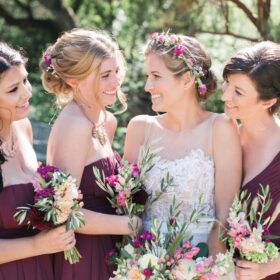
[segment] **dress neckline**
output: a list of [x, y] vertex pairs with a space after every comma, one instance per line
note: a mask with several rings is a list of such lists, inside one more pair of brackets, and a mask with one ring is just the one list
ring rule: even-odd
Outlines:
[[206, 160], [212, 162], [210, 163], [214, 163], [213, 158], [205, 153], [201, 148], [192, 148], [194, 149], [190, 149], [184, 156], [180, 158], [170, 159], [165, 158], [159, 155], [156, 155], [155, 157], [157, 161], [160, 161], [166, 163], [176, 163], [182, 161], [191, 157], [194, 153], [199, 154], [203, 157], [202, 158]]
[[[4, 187], [2, 192], [3, 192], [8, 189], [11, 189], [16, 188], [20, 186], [29, 186], [29, 185], [33, 186], [32, 182], [28, 182], [26, 183], [21, 183], [13, 184], [5, 186]], [[1, 191], [0, 193], [1, 195]]]
[[115, 154], [111, 154], [113, 155], [106, 156], [93, 161], [93, 162], [90, 163], [85, 166], [85, 168], [88, 168], [92, 166], [93, 165], [95, 165], [99, 163], [100, 162], [107, 161], [111, 161], [115, 159]]
[[250, 184], [254, 181], [260, 176], [277, 160], [280, 155], [280, 150], [274, 157], [270, 163], [259, 173], [254, 177], [244, 184], [243, 183], [242, 188], [244, 188], [249, 184]]

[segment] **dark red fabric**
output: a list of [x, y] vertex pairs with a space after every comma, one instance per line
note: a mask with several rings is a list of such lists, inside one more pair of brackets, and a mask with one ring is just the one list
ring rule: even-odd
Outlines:
[[[72, 265], [65, 261], [64, 260], [63, 254], [55, 254], [55, 280], [106, 280], [113, 276], [112, 273], [117, 267], [110, 265], [109, 267], [105, 262], [105, 257], [108, 252], [115, 247], [115, 243], [121, 241], [122, 236], [102, 235], [88, 235], [76, 234], [76, 239], [77, 241], [76, 246], [83, 257], [78, 264]], [[116, 163], [115, 159], [107, 157], [94, 162], [92, 164], [85, 166], [80, 185], [80, 190], [82, 191], [84, 204], [84, 208], [101, 213], [112, 214], [116, 214], [115, 211], [107, 199], [107, 193], [97, 186], [93, 171], [93, 166], [97, 167], [99, 170], [104, 172], [105, 176], [108, 176], [115, 173]]]
[[[243, 186], [241, 190], [248, 190], [248, 193], [251, 193], [252, 199], [255, 197], [259, 190], [260, 184], [264, 186], [269, 185], [270, 187], [270, 191], [272, 200], [272, 204], [269, 210], [266, 214], [266, 216], [271, 216], [275, 208], [280, 200], [280, 151], [269, 165], [259, 174], [254, 178]], [[269, 230], [271, 234], [280, 236], [280, 214], [275, 221], [271, 226]], [[280, 280], [280, 273], [278, 273], [265, 278], [265, 280]], [[272, 241], [280, 248], [280, 238]]]
[[[33, 230], [25, 225], [19, 226], [13, 217], [16, 211], [16, 207], [22, 206], [26, 206], [26, 203], [33, 204], [33, 199], [34, 193], [32, 184], [18, 184], [5, 187], [1, 193], [0, 191], [0, 239], [8, 239], [25, 237], [35, 235], [38, 231]], [[43, 255], [40, 256], [24, 259], [3, 264], [0, 265], [0, 280], [54, 280], [53, 272], [52, 255]]]

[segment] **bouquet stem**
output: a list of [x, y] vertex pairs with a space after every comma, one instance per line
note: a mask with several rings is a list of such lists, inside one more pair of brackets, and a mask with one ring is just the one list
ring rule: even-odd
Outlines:
[[81, 258], [81, 256], [79, 252], [75, 246], [70, 249], [64, 251], [64, 256], [65, 260], [68, 260], [70, 264], [75, 264], [79, 262]]

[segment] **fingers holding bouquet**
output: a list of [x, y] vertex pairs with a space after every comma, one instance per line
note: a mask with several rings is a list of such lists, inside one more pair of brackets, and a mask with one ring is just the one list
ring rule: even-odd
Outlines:
[[70, 230], [66, 231], [66, 229], [65, 225], [63, 225], [58, 227], [44, 231], [41, 232], [34, 237], [34, 246], [40, 250], [43, 254], [50, 254], [68, 250], [74, 247], [76, 242], [74, 231]]

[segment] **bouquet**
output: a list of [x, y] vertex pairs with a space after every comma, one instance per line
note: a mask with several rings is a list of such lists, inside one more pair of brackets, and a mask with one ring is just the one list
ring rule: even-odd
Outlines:
[[[66, 224], [66, 231], [70, 229], [74, 230], [81, 227], [85, 224], [82, 213], [78, 211], [81, 207], [78, 189], [75, 179], [68, 174], [66, 174], [54, 166], [42, 165], [37, 169], [38, 177], [33, 182], [35, 195], [34, 196], [34, 204], [16, 208], [19, 209], [14, 216], [18, 223], [21, 224], [25, 221], [35, 229], [42, 230], [50, 229], [59, 225]], [[71, 264], [78, 263], [81, 257], [76, 247], [74, 247], [64, 252], [65, 259], [69, 261]]]
[[[178, 218], [180, 214], [180, 204], [176, 204], [175, 199], [169, 209], [169, 215], [166, 224], [167, 228], [167, 232], [163, 234], [161, 230], [164, 223], [163, 221], [159, 222], [153, 219], [153, 225], [150, 231], [145, 230], [140, 234], [134, 238], [124, 247], [120, 249], [120, 253], [114, 252], [109, 252], [108, 259], [118, 265], [118, 269], [114, 272], [115, 277], [110, 280], [141, 279], [149, 279], [154, 280], [159, 279], [180, 280], [219, 279], [219, 276], [228, 272], [229, 263], [231, 263], [231, 256], [222, 258], [221, 256], [217, 257], [218, 262], [210, 261], [210, 259], [200, 258], [197, 264], [194, 259], [198, 254], [200, 249], [191, 244], [191, 236], [188, 227], [190, 224], [198, 221], [200, 216], [200, 211], [193, 211], [189, 222], [180, 223]], [[216, 278], [202, 278], [209, 276], [210, 271], [214, 276], [214, 272]], [[202, 261], [206, 264], [202, 268]]]
[[265, 217], [264, 215], [270, 208], [272, 201], [269, 192], [269, 186], [263, 187], [261, 184], [260, 192], [259, 192], [253, 201], [250, 200], [250, 195], [247, 195], [246, 191], [241, 192], [240, 197], [236, 196], [230, 209], [228, 221], [229, 225], [229, 229], [226, 234], [224, 240], [229, 246], [232, 252], [238, 255], [243, 259], [259, 263], [265, 263], [278, 257], [278, 249], [275, 244], [271, 242], [271, 240], [279, 237], [269, 234], [269, 228], [280, 213], [280, 204], [278, 204], [271, 217]]
[[[116, 213], [120, 215], [125, 214], [130, 216], [139, 215], [143, 213], [146, 200], [148, 196], [143, 185], [143, 181], [148, 172], [154, 167], [153, 161], [154, 155], [149, 149], [141, 146], [139, 160], [137, 164], [132, 164], [124, 159], [121, 159], [117, 169], [116, 175], [112, 175], [105, 177], [103, 172], [102, 175], [97, 167], [93, 167], [93, 171], [98, 185], [101, 189], [108, 193], [109, 197], [108, 198], [113, 208], [116, 208]], [[168, 173], [162, 181], [162, 188], [164, 189], [173, 182]]]

